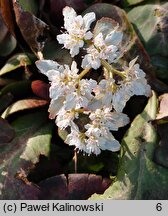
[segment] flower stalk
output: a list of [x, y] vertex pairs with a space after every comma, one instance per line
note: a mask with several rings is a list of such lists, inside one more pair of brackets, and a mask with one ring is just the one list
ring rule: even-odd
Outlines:
[[121, 72], [111, 66], [107, 61], [102, 59], [101, 62], [104, 67], [108, 70], [111, 75], [112, 73], [111, 77], [113, 77], [113, 74], [115, 74], [119, 76], [123, 79], [127, 78], [126, 77], [125, 73], [123, 72]]

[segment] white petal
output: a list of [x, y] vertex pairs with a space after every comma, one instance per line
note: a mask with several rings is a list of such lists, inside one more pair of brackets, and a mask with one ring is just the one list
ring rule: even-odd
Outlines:
[[82, 61], [81, 67], [84, 68], [84, 69], [89, 67], [88, 57], [89, 56], [85, 55]]
[[117, 46], [121, 43], [123, 35], [123, 33], [118, 31], [113, 30], [112, 32], [107, 35], [105, 39], [105, 43], [108, 45], [113, 45]]
[[76, 148], [82, 151], [86, 151], [86, 144], [84, 139], [81, 139], [80, 135], [82, 134], [80, 133], [78, 127], [77, 127], [74, 129], [71, 128], [71, 132], [67, 137], [65, 141], [65, 143], [69, 144], [71, 146], [76, 146]]
[[92, 99], [94, 100], [90, 101], [87, 107], [90, 111], [95, 111], [97, 109], [101, 109], [103, 105], [102, 106], [102, 101], [100, 100]]
[[108, 120], [107, 124], [109, 125], [107, 125], [110, 130], [117, 131], [118, 129], [119, 128], [124, 126], [128, 124], [129, 122], [129, 118], [126, 114], [122, 113], [112, 112], [110, 118], [106, 120]]
[[90, 155], [92, 153], [96, 155], [100, 154], [101, 152], [101, 151], [97, 144], [99, 142], [97, 140], [91, 137], [87, 140], [86, 150], [86, 154], [87, 153]]
[[[137, 57], [133, 59], [133, 60], [129, 62], [129, 69], [133, 69], [132, 68], [135, 64], [138, 58], [138, 55]], [[139, 70], [139, 64], [137, 64], [138, 68]]]
[[67, 6], [63, 8], [63, 16], [68, 19], [69, 18], [70, 19], [71, 17], [71, 19], [76, 17], [77, 15], [75, 11], [72, 7]]
[[100, 33], [94, 38], [94, 45], [98, 48], [104, 46], [105, 44], [103, 37], [103, 35], [104, 34]]
[[74, 20], [77, 15], [74, 9], [71, 7], [66, 6], [63, 10], [64, 21], [64, 25], [65, 29], [69, 30], [67, 29], [70, 27]]
[[59, 34], [61, 35], [57, 35], [57, 39], [60, 44], [66, 44], [69, 39], [70, 41], [70, 35], [68, 34]]
[[85, 55], [84, 59], [82, 61], [82, 68], [92, 67], [92, 68], [96, 70], [97, 69], [101, 66], [101, 63], [99, 58], [94, 58], [97, 57], [91, 54], [86, 54], [88, 55]]
[[49, 117], [52, 119], [54, 119], [57, 114], [62, 107], [63, 106], [63, 102], [65, 98], [63, 97], [61, 97], [56, 100], [51, 100], [50, 105], [48, 111], [50, 113]]
[[[82, 27], [83, 24], [83, 19], [81, 15], [78, 15], [77, 17], [75, 17], [75, 19], [73, 21], [75, 25], [73, 27], [75, 27], [77, 31], [79, 29], [80, 32], [80, 28]], [[75, 29], [74, 30], [75, 30]]]
[[73, 57], [79, 54], [79, 48], [83, 46], [84, 44], [83, 40], [82, 42], [81, 40], [79, 44], [79, 42], [74, 45], [70, 50], [71, 57]]
[[120, 147], [120, 143], [114, 138], [112, 134], [107, 138], [100, 138], [100, 146], [102, 150], [108, 150], [114, 152], [119, 151], [121, 146]]
[[60, 72], [56, 70], [52, 70], [54, 69], [50, 70], [47, 72], [47, 74], [49, 81], [53, 81], [53, 82], [59, 78], [60, 74]]
[[63, 109], [62, 108], [61, 112], [59, 112], [56, 119], [56, 123], [59, 128], [63, 129], [67, 128], [67, 127], [72, 125], [73, 123], [74, 125], [73, 121], [75, 117], [75, 112], [72, 111], [71, 113], [71, 111], [67, 112]]
[[100, 59], [96, 59], [90, 63], [91, 67], [96, 70], [101, 66], [101, 62]]
[[93, 35], [90, 31], [86, 33], [84, 39], [86, 40], [90, 40], [93, 36]]
[[85, 14], [83, 18], [85, 26], [86, 29], [89, 30], [91, 23], [96, 20], [96, 16], [94, 12], [89, 12], [91, 13], [87, 13], [86, 16]]
[[112, 102], [114, 109], [118, 112], [122, 112], [125, 106], [126, 106], [126, 102], [130, 99], [131, 96], [133, 96], [133, 93], [129, 92], [129, 85], [128, 87], [124, 87], [119, 90], [115, 93], [114, 92], [113, 98], [113, 102]]
[[75, 61], [73, 61], [71, 67], [71, 69], [72, 73], [78, 74], [76, 73], [78, 73], [77, 64]]
[[64, 101], [65, 109], [66, 110], [70, 110], [76, 107], [76, 99], [75, 101], [76, 98], [74, 93], [70, 93], [66, 95], [66, 100]]
[[140, 79], [139, 79], [132, 82], [132, 86], [134, 94], [137, 95], [141, 95], [150, 96], [151, 94], [151, 88], [147, 83], [146, 79], [142, 79], [144, 78]]
[[38, 60], [37, 62], [36, 60], [36, 64], [37, 68], [41, 71], [40, 72], [46, 75], [48, 74], [46, 73], [50, 70], [58, 70], [60, 66], [57, 62], [50, 60]]

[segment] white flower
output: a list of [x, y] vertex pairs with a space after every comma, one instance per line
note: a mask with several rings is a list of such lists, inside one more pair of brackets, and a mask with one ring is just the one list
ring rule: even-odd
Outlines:
[[146, 75], [142, 69], [140, 69], [139, 64], [134, 64], [134, 60], [132, 60], [129, 64], [128, 72], [127, 76], [126, 81], [128, 84], [130, 88], [130, 92], [131, 90], [133, 94], [138, 95], [144, 95], [148, 97], [151, 95], [151, 87], [147, 84], [147, 80], [145, 78]]
[[108, 150], [114, 152], [119, 151], [120, 149], [120, 144], [113, 136], [109, 131], [108, 135], [104, 136], [105, 137], [100, 137], [90, 136], [87, 140], [86, 150], [85, 150], [88, 155], [89, 153], [89, 156], [92, 152], [93, 153], [97, 155], [101, 153], [101, 150]]
[[83, 95], [90, 100], [93, 98], [93, 94], [92, 94], [94, 89], [95, 89], [97, 85], [97, 81], [96, 81], [92, 79], [87, 80], [89, 79], [81, 79], [79, 83], [79, 89], [82, 95]]
[[[45, 60], [41, 60], [43, 61], [38, 61], [37, 67], [47, 76], [49, 80], [51, 85], [49, 90], [50, 96], [50, 98], [56, 100], [60, 97], [66, 96], [64, 95], [71, 92], [75, 90], [75, 84], [78, 78], [78, 72], [77, 65], [75, 61], [72, 62], [71, 68], [67, 65], [61, 66], [59, 65], [55, 62], [56, 67], [55, 68], [53, 67], [52, 69], [48, 68], [46, 68], [50, 70], [44, 71], [46, 67], [43, 67]], [[47, 59], [46, 62], [47, 63], [48, 63]], [[52, 64], [54, 65], [53, 62]]]
[[75, 85], [78, 81], [78, 76], [79, 78], [78, 72], [77, 65], [75, 61], [73, 61], [71, 67], [67, 65], [61, 66], [57, 63], [52, 61], [46, 60], [41, 60], [43, 61], [38, 61], [36, 65], [37, 65], [41, 72], [47, 76], [50, 82], [49, 94], [51, 99], [50, 105], [48, 110], [50, 114], [50, 118], [55, 118], [58, 113], [64, 106], [67, 97], [68, 97], [74, 93], [76, 89]]
[[[102, 109], [98, 109], [94, 111], [96, 112], [91, 112], [89, 116], [92, 122], [92, 124], [88, 124], [84, 127], [89, 130], [86, 132], [87, 136], [91, 136], [93, 130], [93, 135], [96, 136], [94, 133], [95, 128], [96, 129], [96, 133], [104, 136], [105, 135], [107, 130], [117, 131], [119, 127], [122, 127], [128, 124], [129, 123], [129, 119], [127, 115], [123, 113], [112, 112], [110, 107], [106, 108], [105, 107]], [[89, 131], [90, 127], [94, 129]], [[98, 131], [99, 129], [99, 133]]]
[[84, 46], [84, 42], [91, 39], [91, 46], [87, 48], [87, 53], [82, 62], [82, 67], [85, 68], [90, 67], [97, 69], [103, 64], [109, 75], [105, 74], [105, 78], [98, 82], [92, 79], [84, 79], [85, 74], [90, 70], [90, 68], [79, 73], [76, 62], [74, 60], [71, 66], [65, 65], [60, 65], [56, 62], [48, 60], [41, 60], [36, 62], [37, 67], [43, 74], [47, 76], [50, 83], [49, 94], [51, 99], [48, 111], [50, 119], [55, 119], [56, 125], [61, 129], [69, 128], [71, 132], [67, 136], [65, 142], [71, 146], [75, 146], [78, 151], [82, 151], [90, 155], [92, 153], [97, 155], [101, 153], [101, 150], [107, 150], [115, 152], [120, 150], [120, 144], [115, 138], [111, 132], [116, 131], [121, 127], [123, 127], [129, 123], [129, 117], [122, 112], [128, 100], [134, 95], [141, 95], [150, 96], [151, 92], [151, 89], [146, 80], [144, 71], [139, 66], [136, 62], [137, 58], [132, 60], [127, 67], [123, 67], [123, 71], [118, 71], [110, 66], [111, 63], [116, 63], [120, 56], [120, 51], [123, 34], [122, 32], [118, 31], [118, 26], [113, 28], [109, 34], [105, 34], [105, 30], [98, 34], [92, 39], [93, 34], [89, 31], [91, 23], [95, 20], [95, 13], [89, 13], [83, 16], [78, 16], [74, 10], [68, 6], [63, 9], [64, 21], [64, 25], [66, 32], [57, 36], [59, 43], [64, 44], [65, 48], [69, 49], [72, 57], [78, 54], [80, 48]]
[[144, 95], [148, 97], [151, 95], [151, 87], [147, 84], [147, 80], [145, 78], [145, 74], [143, 70], [141, 68], [140, 70], [139, 64], [135, 64], [137, 58], [135, 58], [129, 63], [129, 67], [125, 67], [124, 70], [125, 68], [126, 79], [121, 82], [119, 87], [113, 96], [113, 105], [114, 109], [118, 112], [122, 112], [124, 107], [125, 107], [127, 101], [134, 95]]
[[65, 107], [66, 110], [77, 109], [83, 108], [87, 107], [87, 106], [89, 102], [89, 100], [84, 96], [80, 94], [82, 93], [75, 91], [69, 94], [67, 94], [66, 98], [64, 103]]
[[98, 69], [101, 65], [101, 60], [106, 60], [110, 63], [112, 63], [116, 61], [120, 54], [119, 50], [119, 46], [122, 40], [123, 33], [122, 32], [116, 31], [116, 28], [113, 30], [108, 34], [104, 36], [102, 33], [99, 33], [93, 40], [93, 45], [86, 49], [88, 54], [86, 54], [82, 62], [82, 67], [84, 68], [91, 67], [95, 69]]
[[[111, 33], [110, 32], [107, 36], [106, 35], [104, 40], [103, 35], [104, 34], [100, 33], [93, 39], [94, 46], [99, 50], [100, 55], [100, 59], [107, 59], [109, 63], [115, 62], [113, 61], [118, 57], [119, 53], [117, 52], [118, 50], [118, 48], [115, 40], [114, 42], [116, 45], [113, 44], [113, 37], [110, 36], [114, 34], [112, 32], [114, 32], [113, 30]], [[121, 35], [122, 36], [122, 33], [120, 33]], [[119, 37], [120, 38], [122, 39], [122, 37]]]
[[111, 106], [112, 102], [113, 95], [112, 91], [113, 89], [113, 85], [115, 81], [113, 78], [109, 78], [108, 80], [104, 79], [102, 79], [96, 87], [95, 89], [94, 87], [95, 98], [100, 101], [101, 101], [102, 106], [107, 106], [105, 107]]
[[[65, 141], [67, 144], [75, 146], [75, 148], [81, 151], [83, 151], [90, 155], [92, 153], [97, 155], [100, 154], [101, 150], [119, 151], [120, 147], [120, 144], [114, 137], [111, 133], [110, 130], [118, 130], [118, 128], [123, 126], [129, 123], [129, 119], [125, 114], [121, 113], [111, 112], [110, 108], [105, 108], [103, 109], [98, 109], [94, 112], [92, 112], [89, 116], [91, 123], [85, 125], [86, 131], [85, 133], [81, 133], [79, 130], [78, 126], [74, 124], [73, 120], [74, 120], [75, 117], [73, 112], [73, 114], [69, 112], [68, 116], [64, 116], [64, 118], [62, 114], [63, 125], [61, 121], [61, 126], [63, 126], [63, 128], [67, 126], [71, 126], [71, 132], [67, 137]], [[58, 120], [58, 124], [60, 122], [59, 118]], [[69, 124], [68, 122], [67, 118], [69, 119]], [[70, 124], [73, 123], [72, 125]]]
[[57, 113], [56, 124], [60, 129], [64, 129], [68, 127], [68, 126], [73, 127], [71, 128], [77, 127], [73, 121], [79, 117], [79, 114], [73, 110], [67, 111], [63, 109], [62, 109]]
[[96, 155], [100, 154], [101, 152], [100, 145], [99, 144], [99, 140], [93, 136], [90, 136], [88, 140], [87, 138], [87, 143], [86, 150], [85, 150], [88, 155], [92, 154], [92, 153]]
[[66, 95], [66, 99], [64, 105], [65, 103], [65, 109], [69, 110], [72, 109], [77, 109], [84, 108], [86, 109], [91, 99], [94, 97], [92, 93], [93, 89], [97, 84], [98, 83], [94, 80], [90, 79], [91, 80], [83, 79], [79, 81], [77, 85], [77, 89], [73, 92], [69, 92], [71, 93]]
[[134, 95], [130, 92], [129, 93], [129, 88], [127, 88], [127, 87], [123, 85], [121, 88], [117, 89], [117, 90], [113, 95], [112, 102], [114, 109], [118, 112], [122, 112], [125, 106], [126, 106], [126, 102]]
[[89, 116], [91, 122], [90, 124], [86, 124], [85, 127], [88, 130], [84, 133], [88, 139], [87, 138], [86, 152], [89, 154], [93, 153], [97, 155], [98, 154], [99, 154], [101, 149], [104, 150], [117, 151], [120, 149], [120, 145], [118, 141], [114, 138], [110, 131], [110, 130], [117, 131], [119, 127], [122, 127], [129, 123], [129, 119], [128, 116], [122, 113], [111, 112], [111, 108], [104, 108], [102, 109], [98, 109], [94, 112], [92, 112]]
[[73, 57], [79, 53], [79, 49], [84, 46], [84, 40], [90, 40], [92, 37], [93, 36], [91, 32], [89, 31], [91, 23], [96, 20], [95, 15], [95, 13], [91, 12], [92, 13], [88, 13], [82, 17], [81, 15], [77, 15], [73, 8], [66, 6], [63, 10], [64, 22], [64, 26], [67, 31], [66, 33], [61, 34], [57, 36], [57, 39], [60, 44], [64, 44], [64, 46], [65, 48], [70, 50], [70, 53], [72, 57]]
[[91, 45], [88, 49], [87, 47], [87, 53], [89, 53], [85, 55], [82, 61], [82, 68], [87, 68], [91, 67], [95, 69], [98, 69], [101, 65], [100, 54], [98, 50], [92, 45], [92, 47]]
[[74, 128], [71, 128], [71, 133], [69, 134], [68, 135], [65, 141], [65, 143], [69, 144], [71, 146], [75, 146], [77, 150], [78, 149], [79, 151], [83, 151], [86, 152], [86, 144], [85, 135], [82, 135], [84, 134], [80, 132], [78, 127]]

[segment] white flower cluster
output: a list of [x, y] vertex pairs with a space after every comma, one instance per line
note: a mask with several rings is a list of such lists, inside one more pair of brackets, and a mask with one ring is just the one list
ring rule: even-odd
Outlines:
[[65, 7], [63, 10], [64, 22], [64, 28], [68, 31], [65, 33], [57, 36], [57, 40], [58, 40], [60, 44], [64, 44], [64, 47], [70, 50], [70, 53], [72, 57], [73, 57], [79, 53], [79, 48], [83, 47], [84, 45], [84, 40], [90, 40], [93, 36], [93, 34], [89, 31], [91, 23], [96, 20], [95, 13], [92, 12], [87, 14], [82, 18], [82, 16], [77, 16], [77, 15], [73, 8], [69, 7]]
[[[50, 87], [49, 91], [51, 100], [49, 108], [50, 118], [55, 119], [56, 125], [61, 129], [70, 128], [70, 132], [65, 141], [67, 144], [75, 146], [79, 151], [83, 151], [90, 155], [93, 153], [97, 155], [103, 150], [118, 151], [120, 148], [120, 143], [116, 140], [112, 134], [112, 131], [116, 131], [129, 123], [129, 118], [126, 114], [122, 113], [127, 101], [134, 95], [141, 95], [150, 96], [151, 92], [151, 89], [145, 78], [145, 73], [139, 68], [139, 64], [136, 63], [137, 58], [131, 61], [128, 66], [119, 71], [112, 67], [112, 63], [115, 63], [120, 55], [119, 47], [122, 41], [123, 33], [118, 30], [118, 26], [113, 28], [109, 34], [105, 35], [102, 32], [95, 36], [89, 31], [91, 23], [95, 20], [95, 15], [93, 12], [87, 14], [83, 17], [77, 15], [73, 8], [65, 7], [63, 11], [66, 32], [57, 36], [59, 43], [64, 44], [65, 48], [69, 49], [72, 57], [78, 54], [80, 49], [89, 41], [89, 47], [86, 49], [87, 53], [84, 57], [81, 65], [84, 69], [81, 73], [77, 67], [77, 63], [73, 61], [71, 66], [65, 65], [59, 65], [57, 62], [49, 60], [40, 60], [36, 62], [38, 69], [47, 76], [50, 82]], [[97, 70], [100, 66], [104, 67], [109, 76], [106, 76], [100, 81], [92, 79], [86, 79], [85, 76], [92, 68]], [[81, 122], [80, 119], [84, 115], [85, 121]]]

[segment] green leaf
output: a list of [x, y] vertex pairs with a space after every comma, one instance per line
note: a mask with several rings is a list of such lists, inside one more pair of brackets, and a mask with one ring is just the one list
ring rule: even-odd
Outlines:
[[43, 51], [44, 59], [48, 59], [57, 61], [60, 64], [66, 64], [71, 65], [72, 61], [72, 58], [70, 54], [67, 50], [68, 49], [62, 49], [62, 46], [58, 45], [56, 41], [47, 41]]
[[157, 128], [160, 139], [160, 142], [158, 147], [155, 152], [155, 159], [156, 163], [166, 168], [168, 168], [168, 136], [167, 138], [168, 130], [168, 123], [163, 123], [165, 124], [161, 124], [157, 125]]
[[1, 97], [0, 98], [0, 115], [13, 101], [13, 96], [11, 94], [8, 94], [4, 95]]
[[0, 145], [4, 143], [8, 143], [9, 142], [14, 138], [15, 134], [15, 133], [14, 129], [10, 126], [8, 122], [0, 117], [0, 132], [1, 130], [0, 137]]
[[106, 190], [104, 194], [100, 196], [94, 195], [91, 199], [124, 199], [129, 200], [138, 199], [142, 200], [147, 199], [168, 199], [168, 190], [167, 186], [168, 182], [168, 170], [156, 164], [153, 160], [154, 155], [154, 151], [158, 143], [157, 134], [155, 128], [151, 125], [150, 121], [156, 118], [157, 106], [157, 98], [154, 92], [143, 112], [136, 117], [124, 138], [122, 142], [123, 151], [123, 155], [120, 162], [119, 170], [117, 176], [116, 182]]
[[[40, 154], [41, 155], [49, 156], [52, 134], [53, 125], [48, 119], [48, 114], [43, 112], [37, 112], [39, 113], [28, 114], [18, 118], [11, 124], [15, 131], [16, 137], [9, 143], [1, 144], [0, 149], [0, 159], [1, 157], [0, 166], [0, 180], [2, 187], [0, 197], [0, 199], [26, 199], [30, 198], [30, 196], [23, 192], [28, 189], [27, 187], [31, 189], [29, 191], [33, 190], [36, 195], [36, 191], [34, 187], [32, 188], [33, 185], [29, 184], [27, 185], [21, 181], [24, 181], [18, 177], [16, 178], [17, 174], [20, 173], [26, 177], [28, 172], [30, 168], [33, 164], [38, 162]], [[31, 197], [33, 199], [36, 197]]]
[[26, 147], [24, 151], [20, 156], [20, 158], [26, 160], [26, 161], [30, 161], [35, 164], [36, 163], [39, 161], [39, 157], [40, 155], [49, 156], [50, 151], [51, 133], [51, 124], [46, 124], [45, 126], [41, 127], [40, 131], [38, 131], [35, 133], [34, 133], [33, 137], [29, 138], [28, 143], [27, 141]]
[[37, 1], [35, 0], [19, 0], [20, 5], [22, 6], [24, 10], [29, 12], [35, 15], [37, 15], [39, 6]]
[[17, 81], [13, 79], [9, 79], [2, 77], [4, 78], [0, 78], [0, 88], [1, 88], [11, 83]]
[[1, 116], [1, 117], [5, 119], [6, 118], [10, 115], [13, 114], [17, 113], [17, 112], [29, 109], [39, 108], [46, 105], [48, 102], [46, 100], [34, 99], [29, 99], [31, 98], [27, 99], [20, 100], [16, 102], [11, 105], [5, 110]]
[[125, 8], [126, 7], [138, 4], [147, 0], [124, 0], [123, 2], [122, 0], [122, 4]]
[[20, 81], [14, 82], [8, 85], [1, 89], [0, 93], [0, 97], [1, 96], [8, 94], [11, 94], [15, 99], [18, 98], [24, 98], [32, 93], [31, 88], [31, 81], [27, 80], [22, 80], [24, 81]]
[[15, 49], [17, 44], [15, 39], [12, 35], [8, 34], [0, 44], [1, 49], [0, 50], [0, 56], [7, 56]]
[[[147, 4], [133, 8], [128, 14], [128, 17], [135, 27], [135, 29], [149, 54], [152, 59], [152, 63], [156, 68], [158, 70], [157, 74], [159, 78], [165, 78], [168, 79], [168, 66], [167, 61], [163, 59], [168, 57], [168, 39], [167, 35], [168, 27], [167, 23], [168, 15], [168, 3], [159, 3], [155, 4], [150, 3], [152, 4]], [[156, 61], [154, 60], [157, 59]], [[163, 76], [164, 73], [164, 77]]]
[[23, 53], [18, 53], [20, 54], [17, 54], [11, 57], [6, 63], [0, 71], [0, 76], [1, 76], [14, 70], [20, 67], [26, 66], [31, 64], [31, 62], [27, 55]]
[[157, 128], [157, 129], [160, 139], [159, 145], [155, 152], [155, 159], [157, 163], [167, 168], [168, 168], [168, 143], [167, 139], [168, 125], [168, 94], [166, 93], [159, 97], [159, 111], [156, 118], [153, 123], [154, 123]]
[[165, 57], [158, 55], [153, 55], [155, 56], [151, 56], [151, 62], [154, 67], [156, 74], [157, 77], [163, 81], [167, 83], [168, 83], [168, 64], [167, 57]]

